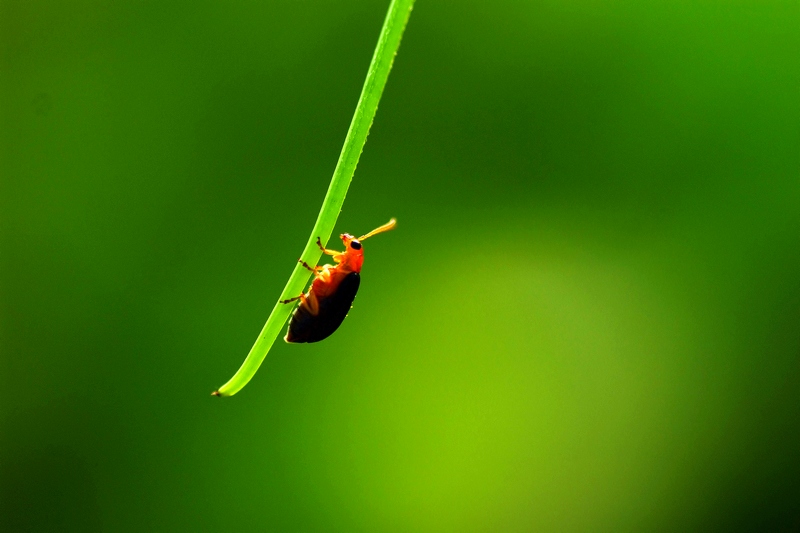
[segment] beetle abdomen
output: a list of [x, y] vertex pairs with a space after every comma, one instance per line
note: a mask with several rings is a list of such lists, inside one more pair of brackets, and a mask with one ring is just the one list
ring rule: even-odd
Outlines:
[[341, 324], [347, 315], [350, 309], [360, 285], [360, 274], [352, 271], [343, 278], [333, 293], [319, 299], [319, 311], [317, 315], [312, 315], [306, 305], [298, 305], [290, 320], [288, 330], [285, 341], [291, 343], [308, 343], [321, 341], [331, 335]]

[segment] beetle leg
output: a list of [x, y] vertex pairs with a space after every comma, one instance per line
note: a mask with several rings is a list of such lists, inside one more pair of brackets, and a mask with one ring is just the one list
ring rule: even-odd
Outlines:
[[328, 255], [334, 256], [335, 255], [342, 254], [342, 252], [334, 251], [336, 250], [327, 249], [322, 246], [320, 237], [318, 237], [316, 242], [318, 246], [322, 251], [324, 253]]
[[310, 290], [308, 296], [302, 293], [299, 296], [280, 301], [279, 303], [284, 304], [290, 303], [299, 300], [301, 301], [301, 305], [305, 305], [310, 313], [312, 315], [316, 316], [319, 312], [319, 302], [315, 294]]
[[314, 292], [310, 290], [308, 297], [305, 297], [302, 299], [304, 304], [306, 305], [311, 315], [316, 316], [319, 312], [319, 302]]
[[299, 296], [283, 300], [282, 300], [278, 303], [285, 304], [290, 303], [301, 299], [301, 303], [305, 303], [308, 301], [305, 295], [306, 294], [301, 293]]
[[322, 266], [310, 267], [306, 262], [301, 259], [297, 261], [302, 264], [305, 268], [314, 273], [321, 271], [323, 268]]

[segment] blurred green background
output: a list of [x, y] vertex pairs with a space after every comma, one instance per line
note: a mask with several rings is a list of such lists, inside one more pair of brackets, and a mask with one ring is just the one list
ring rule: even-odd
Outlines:
[[332, 338], [315, 346], [276, 343], [254, 380], [232, 400], [209, 397], [241, 364], [303, 249], [338, 157], [388, 1], [265, 2], [1, 1], [0, 6], [0, 378], [0, 531], [790, 531], [800, 526], [800, 5], [795, 1], [717, 2], [418, 1], [336, 230], [361, 234], [396, 216], [399, 229], [368, 242], [361, 290], [350, 317]]

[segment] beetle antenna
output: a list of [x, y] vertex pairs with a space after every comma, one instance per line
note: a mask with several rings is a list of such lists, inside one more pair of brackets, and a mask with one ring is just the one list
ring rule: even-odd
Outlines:
[[383, 225], [362, 236], [358, 238], [359, 242], [376, 234], [391, 230], [396, 226], [396, 219], [392, 218], [390, 221]]

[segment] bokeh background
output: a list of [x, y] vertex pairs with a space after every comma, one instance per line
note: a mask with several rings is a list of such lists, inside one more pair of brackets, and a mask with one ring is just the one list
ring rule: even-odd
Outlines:
[[396, 216], [398, 229], [368, 242], [361, 291], [343, 327], [325, 343], [298, 346], [277, 342], [253, 381], [233, 399], [208, 396], [238, 369], [285, 283], [315, 220], [353, 112], [388, 1], [295, 2], [1, 1], [0, 6], [0, 283], [0, 378], [0, 531], [792, 531], [800, 528], [800, 8], [796, 1], [418, 1], [336, 230], [361, 234]]

